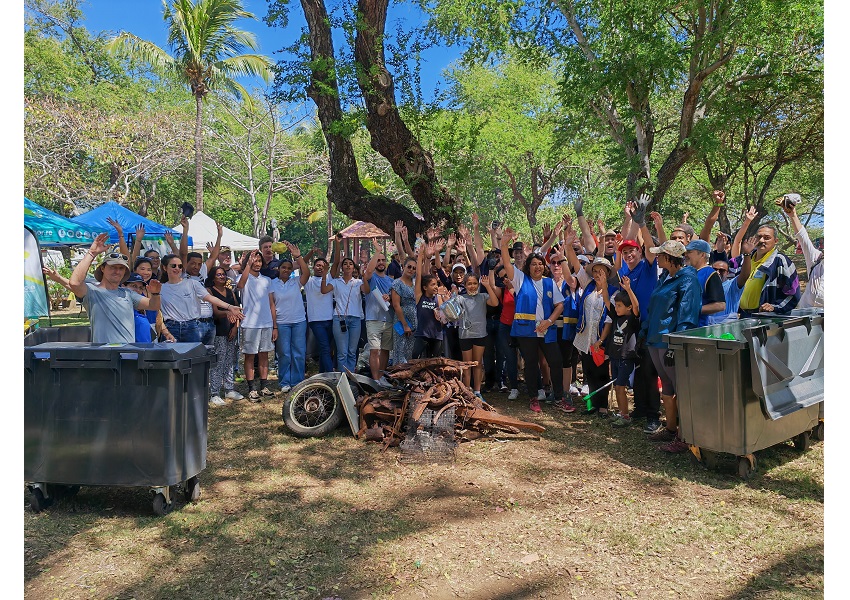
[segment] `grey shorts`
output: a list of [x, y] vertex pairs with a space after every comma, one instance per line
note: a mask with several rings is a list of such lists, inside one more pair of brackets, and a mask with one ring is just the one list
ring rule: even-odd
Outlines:
[[393, 322], [375, 321], [368, 320], [366, 323], [367, 340], [372, 350], [384, 350], [391, 351], [393, 348]]
[[242, 336], [242, 353], [251, 355], [263, 352], [269, 352], [274, 350], [274, 345], [272, 341], [272, 327], [266, 328], [241, 328]]

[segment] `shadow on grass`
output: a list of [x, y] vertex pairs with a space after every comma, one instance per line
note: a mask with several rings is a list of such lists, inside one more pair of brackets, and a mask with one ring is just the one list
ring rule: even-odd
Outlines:
[[824, 571], [824, 547], [823, 542], [809, 545], [797, 551], [785, 555], [768, 568], [753, 576], [743, 588], [727, 596], [723, 600], [755, 600], [769, 594], [773, 597], [823, 598], [823, 586], [813, 577], [822, 578]]

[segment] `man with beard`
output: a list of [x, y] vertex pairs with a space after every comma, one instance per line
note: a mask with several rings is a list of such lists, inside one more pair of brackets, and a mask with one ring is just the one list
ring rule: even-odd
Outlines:
[[[389, 309], [390, 293], [394, 279], [386, 274], [387, 264], [385, 256], [377, 251], [366, 266], [363, 276], [363, 280], [368, 283], [371, 292], [366, 295], [365, 309], [366, 336], [370, 347], [369, 360], [370, 371], [373, 379], [377, 379], [381, 376], [381, 372], [386, 369], [389, 358], [389, 354], [393, 347], [393, 312]], [[380, 301], [375, 295], [380, 294]]]

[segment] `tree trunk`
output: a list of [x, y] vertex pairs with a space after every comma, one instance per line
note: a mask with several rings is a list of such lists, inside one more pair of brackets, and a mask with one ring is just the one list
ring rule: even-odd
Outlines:
[[328, 145], [330, 172], [328, 187], [328, 197], [338, 210], [351, 218], [373, 223], [390, 234], [394, 229], [394, 222], [401, 219], [407, 227], [411, 237], [417, 232], [425, 232], [423, 221], [407, 208], [385, 196], [372, 194], [366, 190], [359, 178], [356, 160], [349, 136], [340, 132], [344, 121], [339, 96], [330, 23], [323, 0], [300, 0], [308, 24], [312, 63], [311, 80], [307, 88], [307, 95], [315, 102], [320, 123]]
[[202, 105], [203, 99], [201, 94], [195, 94], [196, 106], [194, 141], [195, 159], [195, 165], [196, 205], [195, 207], [197, 211], [203, 211], [203, 160], [202, 137]]

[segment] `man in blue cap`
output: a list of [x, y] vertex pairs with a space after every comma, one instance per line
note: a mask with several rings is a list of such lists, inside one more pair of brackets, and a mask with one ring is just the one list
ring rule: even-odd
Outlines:
[[705, 326], [709, 324], [709, 316], [715, 313], [724, 312], [726, 305], [725, 296], [721, 279], [717, 273], [709, 264], [711, 246], [707, 241], [697, 238], [691, 241], [686, 247], [686, 254], [690, 266], [696, 270], [702, 295], [702, 306], [699, 318], [698, 326]]

